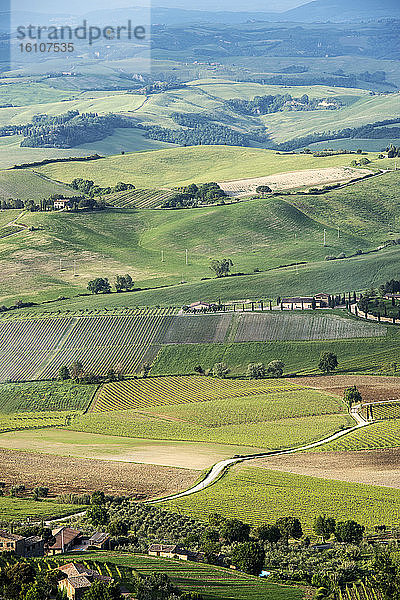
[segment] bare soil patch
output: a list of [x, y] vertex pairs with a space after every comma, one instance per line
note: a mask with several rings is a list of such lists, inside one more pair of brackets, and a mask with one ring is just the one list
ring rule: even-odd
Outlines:
[[297, 474], [313, 476], [321, 478], [395, 488], [400, 490], [400, 447], [382, 450], [347, 452], [305, 453], [276, 457], [269, 457], [252, 461], [252, 465], [264, 468]]
[[0, 449], [1, 479], [7, 487], [23, 483], [29, 491], [40, 484], [49, 487], [51, 494], [68, 492], [73, 493], [81, 493], [102, 490], [106, 493], [136, 496], [145, 499], [178, 492], [192, 486], [199, 477], [199, 472], [194, 470], [160, 466], [129, 463], [106, 460], [84, 459]]
[[320, 389], [337, 395], [342, 396], [345, 389], [355, 385], [359, 390], [365, 402], [370, 402], [386, 400], [400, 399], [400, 378], [396, 377], [378, 376], [335, 375], [331, 376], [297, 377], [289, 380], [298, 385]]
[[261, 185], [268, 185], [274, 192], [285, 190], [302, 188], [308, 186], [312, 187], [331, 184], [342, 183], [346, 183], [355, 178], [366, 176], [372, 172], [366, 169], [356, 169], [348, 167], [328, 167], [330, 168], [313, 169], [283, 173], [262, 177], [243, 179], [225, 182], [218, 182], [222, 189], [231, 197], [244, 197], [256, 193], [256, 188]]

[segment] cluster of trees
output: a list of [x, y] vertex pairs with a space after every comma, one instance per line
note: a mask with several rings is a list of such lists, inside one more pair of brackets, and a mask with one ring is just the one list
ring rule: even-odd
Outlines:
[[122, 365], [120, 364], [109, 368], [105, 376], [99, 376], [85, 370], [82, 362], [78, 360], [75, 360], [70, 367], [66, 365], [62, 365], [59, 370], [59, 380], [66, 381], [72, 379], [77, 383], [88, 384], [97, 383], [101, 381], [113, 382], [114, 381], [120, 381], [124, 379], [124, 371]]
[[[99, 277], [88, 282], [87, 288], [91, 293], [96, 295], [100, 293], [107, 294], [112, 292], [112, 288], [108, 278]], [[132, 278], [128, 273], [124, 275], [117, 275], [115, 281], [114, 285], [117, 292], [122, 292], [131, 291], [134, 287], [134, 282]]]
[[134, 190], [135, 186], [129, 183], [119, 182], [114, 186], [102, 187], [98, 186], [91, 180], [87, 180], [80, 178], [75, 178], [70, 184], [73, 189], [78, 191], [87, 196], [92, 197], [96, 196], [107, 195], [119, 192], [129, 190]]
[[275, 377], [277, 378], [282, 377], [284, 371], [285, 365], [281, 360], [272, 360], [267, 366], [263, 363], [250, 363], [247, 368], [247, 376], [251, 379], [262, 379], [266, 377]]
[[293, 97], [289, 94], [279, 95], [273, 95], [257, 96], [252, 100], [233, 99], [227, 101], [227, 104], [237, 112], [247, 115], [264, 115], [284, 111], [309, 111], [318, 110], [322, 108], [329, 109], [339, 109], [342, 105], [340, 100], [336, 98], [311, 98], [306, 94], [298, 98]]
[[180, 129], [170, 129], [157, 126], [138, 124], [136, 126], [144, 130], [144, 135], [148, 138], [181, 145], [181, 146], [204, 145], [220, 145], [241, 146], [245, 147], [251, 145], [255, 140], [264, 143], [268, 140], [268, 135], [263, 129], [259, 132], [245, 134], [226, 126], [215, 122], [212, 117], [196, 113], [182, 114], [177, 113], [172, 116], [176, 123], [184, 127]]
[[227, 195], [217, 183], [213, 182], [209, 182], [201, 185], [191, 184], [188, 186], [181, 188], [179, 192], [164, 202], [161, 208], [190, 208], [198, 206], [200, 204], [211, 204], [219, 202], [223, 203]]
[[24, 138], [20, 145], [23, 147], [38, 147], [71, 148], [83, 143], [98, 141], [103, 139], [108, 136], [113, 134], [116, 128], [129, 128], [133, 127], [133, 122], [119, 115], [111, 114], [100, 116], [96, 113], [85, 113], [81, 114], [76, 110], [71, 110], [64, 114], [57, 116], [51, 116], [44, 114], [34, 116], [32, 122], [20, 128], [19, 133], [23, 134]]
[[[390, 145], [386, 150], [388, 154], [388, 158], [393, 158], [400, 157], [400, 147], [397, 147], [393, 145]], [[394, 135], [392, 132], [389, 137], [400, 137], [400, 129], [396, 128], [397, 131], [398, 129], [398, 135]], [[393, 132], [393, 130], [390, 131]]]

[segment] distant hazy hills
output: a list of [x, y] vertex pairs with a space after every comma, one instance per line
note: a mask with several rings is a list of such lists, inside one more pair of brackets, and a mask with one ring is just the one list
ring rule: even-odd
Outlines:
[[284, 20], [300, 22], [333, 21], [337, 22], [350, 21], [355, 21], [393, 17], [400, 18], [400, 4], [399, 0], [316, 0], [285, 12], [279, 15], [278, 20]]

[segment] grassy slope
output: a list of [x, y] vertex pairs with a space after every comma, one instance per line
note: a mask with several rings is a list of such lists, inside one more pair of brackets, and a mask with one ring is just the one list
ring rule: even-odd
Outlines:
[[266, 580], [230, 570], [201, 563], [196, 563], [170, 559], [155, 559], [151, 557], [136, 554], [122, 553], [92, 553], [76, 554], [76, 560], [93, 560], [115, 564], [136, 569], [144, 575], [149, 575], [155, 572], [166, 573], [177, 587], [186, 591], [193, 591], [198, 593], [207, 600], [252, 600], [299, 600], [304, 597], [304, 592], [293, 587], [271, 584]]
[[[1, 242], [0, 264], [6, 273], [18, 264], [21, 272], [29, 272], [29, 279], [8, 279], [0, 289], [3, 298], [15, 299], [15, 295], [30, 299], [35, 291], [44, 299], [54, 290], [54, 297], [84, 291], [88, 280], [101, 274], [112, 278], [116, 273], [130, 272], [140, 288], [175, 284], [183, 280], [191, 284], [131, 294], [78, 299], [59, 307], [147, 305], [156, 304], [168, 305], [190, 302], [199, 298], [212, 300], [272, 297], [289, 294], [307, 294], [322, 290], [332, 292], [364, 288], [397, 275], [399, 250], [397, 246], [375, 253], [337, 261], [324, 261], [326, 254], [353, 253], [360, 248], [365, 251], [375, 248], [390, 237], [398, 237], [396, 231], [399, 225], [397, 188], [400, 173], [388, 173], [380, 177], [320, 196], [292, 196], [238, 203], [230, 206], [184, 211], [118, 210], [92, 214], [42, 213], [24, 214], [24, 223], [41, 228], [33, 232], [26, 231]], [[149, 167], [158, 155], [177, 162], [182, 154], [188, 159], [182, 163], [195, 168], [196, 156], [200, 156], [204, 165], [222, 155], [224, 168], [234, 170], [230, 160], [238, 160], [242, 152], [246, 159], [243, 168], [260, 169], [263, 158], [268, 157], [270, 169], [303, 168], [313, 157], [277, 156], [267, 152], [240, 149], [203, 147], [150, 152], [135, 155]], [[0, 188], [6, 196], [16, 185], [21, 197], [43, 185], [54, 192], [54, 185], [25, 170], [0, 172]], [[264, 272], [242, 277], [199, 282], [200, 277], [210, 276], [209, 257], [231, 257], [236, 271], [250, 273], [256, 269]], [[90, 165], [79, 163], [89, 176], [111, 161], [132, 161], [132, 155], [98, 161]], [[71, 269], [59, 273], [59, 257], [79, 260], [79, 277], [74, 278]], [[308, 264], [278, 269], [280, 265], [304, 262]], [[61, 174], [65, 165], [51, 165], [50, 170], [59, 169]], [[185, 248], [189, 249], [189, 264], [185, 266]], [[327, 247], [323, 246], [323, 228], [327, 233]], [[117, 173], [115, 179], [126, 179], [126, 173]], [[160, 249], [164, 250], [164, 262], [160, 262]], [[257, 157], [258, 164], [251, 164], [251, 156]], [[338, 240], [337, 227], [342, 231]]]
[[26, 200], [34, 198], [38, 201], [43, 198], [47, 198], [51, 195], [56, 193], [71, 196], [77, 193], [72, 189], [65, 186], [65, 185], [50, 181], [30, 170], [8, 170], [6, 171], [0, 171], [0, 198], [7, 199], [11, 197]]
[[37, 170], [50, 177], [68, 183], [76, 177], [92, 179], [98, 184], [103, 185], [114, 184], [121, 180], [133, 183], [138, 187], [150, 188], [166, 186], [178, 186], [196, 182], [220, 181], [271, 175], [277, 173], [336, 166], [349, 166], [352, 160], [351, 156], [336, 156], [324, 158], [315, 158], [311, 155], [276, 155], [273, 151], [227, 146], [195, 146], [191, 147], [162, 150], [140, 154], [129, 154], [122, 156], [109, 157], [103, 160], [89, 163], [70, 163], [47, 165]]
[[[2, 520], [11, 522], [14, 521], [26, 520], [28, 517], [37, 520], [43, 519], [58, 518], [80, 512], [85, 508], [77, 505], [60, 504], [54, 501], [49, 500], [35, 501], [31, 499], [4, 497], [0, 497], [0, 508]], [[43, 484], [46, 485], [45, 474]]]
[[230, 469], [227, 475], [206, 490], [186, 498], [165, 503], [166, 507], [173, 509], [178, 508], [185, 513], [203, 518], [211, 513], [218, 513], [231, 517], [237, 517], [254, 524], [275, 522], [278, 517], [295, 515], [299, 517], [306, 531], [310, 534], [316, 515], [329, 514], [338, 520], [353, 519], [371, 529], [378, 523], [392, 524], [397, 523], [400, 504], [400, 490], [330, 480], [273, 471], [258, 467], [255, 460], [253, 466], [237, 465]]
[[349, 127], [354, 127], [399, 116], [400, 110], [400, 92], [399, 93], [362, 98], [351, 105], [335, 111], [286, 112], [276, 113], [261, 118], [269, 130], [271, 137], [277, 142], [283, 142], [290, 139], [307, 135], [314, 132], [334, 131]]

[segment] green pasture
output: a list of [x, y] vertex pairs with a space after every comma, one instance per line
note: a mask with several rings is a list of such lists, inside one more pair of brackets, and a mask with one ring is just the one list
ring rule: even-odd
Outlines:
[[[37, 501], [27, 498], [17, 498], [6, 496], [0, 497], [0, 510], [3, 521], [26, 521], [28, 518], [32, 520], [53, 519], [61, 518], [82, 511], [85, 507], [78, 505], [60, 504], [53, 500], [48, 499]], [[44, 479], [43, 484], [46, 484], [44, 473]]]
[[96, 385], [80, 385], [69, 382], [45, 381], [47, 382], [9, 383], [0, 384], [0, 412], [4, 414], [9, 414], [29, 412], [52, 411], [85, 410], [90, 402], [97, 387]]

